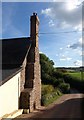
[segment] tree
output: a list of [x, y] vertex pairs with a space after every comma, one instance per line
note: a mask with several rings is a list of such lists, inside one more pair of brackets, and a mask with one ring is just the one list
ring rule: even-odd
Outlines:
[[48, 58], [45, 54], [40, 54], [40, 62], [42, 70], [43, 73], [52, 74], [52, 73], [54, 69], [53, 64], [54, 66], [54, 62]]
[[54, 66], [53, 68], [54, 63], [52, 59], [51, 61], [45, 54], [40, 54], [40, 58], [41, 70], [41, 78], [43, 83], [48, 83], [46, 84], [50, 83], [48, 84], [53, 84], [52, 78], [52, 74], [54, 70]]
[[53, 67], [54, 63], [52, 59], [51, 61], [45, 54], [40, 54], [40, 58], [41, 70], [41, 75], [42, 83], [46, 85], [53, 85], [53, 87], [57, 87], [61, 89], [63, 92], [64, 93], [68, 93], [68, 92], [70, 88], [69, 84], [65, 83], [64, 78], [64, 73], [62, 71], [58, 70], [57, 71], [55, 67], [54, 69], [54, 65]]

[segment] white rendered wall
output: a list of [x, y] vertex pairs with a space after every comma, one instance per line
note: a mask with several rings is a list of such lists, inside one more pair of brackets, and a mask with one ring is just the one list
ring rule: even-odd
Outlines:
[[19, 85], [20, 81], [19, 83], [20, 79], [20, 73], [17, 74], [12, 78], [5, 83], [1, 86], [0, 87], [0, 117], [4, 116], [2, 115], [8, 114], [16, 110], [18, 110], [18, 98], [20, 94], [20, 90], [19, 86], [21, 85]]

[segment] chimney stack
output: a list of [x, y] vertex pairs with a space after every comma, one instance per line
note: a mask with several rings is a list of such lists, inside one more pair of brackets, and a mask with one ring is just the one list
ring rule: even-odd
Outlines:
[[37, 13], [33, 13], [33, 14], [30, 19], [30, 35], [32, 42], [35, 47], [38, 47], [38, 39], [39, 25], [39, 19], [37, 15]]

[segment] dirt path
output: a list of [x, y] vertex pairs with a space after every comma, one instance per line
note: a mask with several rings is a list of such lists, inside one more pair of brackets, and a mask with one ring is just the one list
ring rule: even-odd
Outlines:
[[[29, 118], [33, 118], [30, 120], [33, 120], [34, 118], [38, 118], [38, 120], [40, 120], [40, 118], [67, 118], [67, 119], [68, 120], [68, 118], [72, 118], [71, 119], [71, 120], [75, 118], [82, 118], [84, 111], [83, 112], [84, 108], [83, 110], [82, 107], [83, 103], [82, 105], [83, 99], [83, 94], [68, 94], [64, 95], [57, 100], [57, 101], [50, 105], [46, 108], [47, 107], [41, 107], [39, 110], [35, 111], [33, 112], [35, 113], [25, 114], [18, 116], [18, 118], [27, 118], [29, 120]], [[14, 120], [16, 120], [15, 118]]]

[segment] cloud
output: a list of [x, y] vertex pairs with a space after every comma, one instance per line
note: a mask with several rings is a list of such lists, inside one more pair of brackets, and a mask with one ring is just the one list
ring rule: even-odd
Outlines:
[[75, 43], [69, 46], [71, 47], [69, 48], [76, 49], [81, 46], [80, 45], [77, 41], [77, 43]]
[[[41, 11], [41, 13], [45, 15], [46, 17], [50, 17], [52, 21], [53, 19], [55, 23], [54, 24], [59, 27], [64, 28], [72, 28], [76, 30], [77, 29], [81, 29], [82, 23], [82, 9], [81, 5], [77, 6], [79, 5], [77, 4], [78, 2], [78, 0], [74, 0], [76, 1], [74, 2], [74, 6], [76, 6], [71, 10], [69, 10], [67, 9], [73, 5], [73, 2], [67, 3], [69, 2], [60, 2], [62, 3], [58, 2], [55, 3], [51, 6], [53, 7], [47, 8]], [[76, 2], [77, 1], [77, 2], [76, 4], [75, 2]]]
[[43, 52], [39, 51], [40, 54], [43, 54]]
[[81, 48], [81, 50], [84, 46], [84, 42], [81, 37], [78, 41], [79, 42], [74, 43], [71, 45], [67, 45], [67, 48], [78, 49], [76, 48]]
[[75, 62], [74, 60], [74, 65], [77, 66], [82, 66], [82, 60], [76, 60]]
[[50, 15], [52, 12], [51, 8], [46, 8], [46, 9], [41, 11], [42, 14], [46, 14], [47, 16], [51, 16]]
[[55, 26], [54, 22], [52, 21], [54, 20], [50, 20], [49, 23], [50, 28], [51, 27]]
[[80, 50], [79, 52], [78, 50], [79, 55], [83, 57], [84, 57], [84, 51]]
[[84, 1], [82, 0], [53, 0], [53, 2], [71, 2], [72, 3], [73, 1], [73, 4], [77, 4], [78, 5], [82, 2]]
[[62, 55], [60, 59], [60, 61], [69, 61], [73, 58], [68, 57], [64, 55]]
[[63, 50], [63, 48], [60, 48], [60, 50]]

